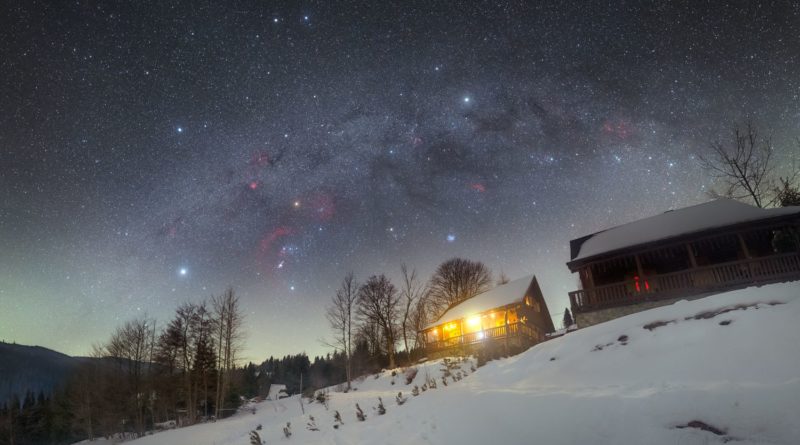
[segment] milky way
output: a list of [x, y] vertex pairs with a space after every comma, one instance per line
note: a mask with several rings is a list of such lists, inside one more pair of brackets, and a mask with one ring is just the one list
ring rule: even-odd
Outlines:
[[120, 322], [146, 313], [164, 324], [179, 302], [200, 300], [234, 285], [247, 311], [247, 359], [260, 360], [270, 354], [324, 351], [319, 340], [327, 335], [323, 309], [342, 277], [352, 269], [360, 279], [380, 272], [396, 278], [403, 262], [427, 276], [439, 262], [453, 256], [471, 257], [512, 278], [536, 272], [554, 317], [559, 317], [577, 281], [566, 269], [569, 239], [619, 223], [706, 200], [712, 184], [695, 159], [713, 141], [727, 136], [734, 123], [752, 120], [773, 137], [780, 164], [793, 161], [800, 114], [800, 7], [775, 5], [709, 6], [694, 10], [662, 4], [646, 7], [557, 2], [552, 6], [474, 2], [335, 3], [331, 2], [136, 2], [132, 3], [12, 1], [4, 6], [0, 28], [0, 339], [47, 346], [72, 354], [86, 354]]

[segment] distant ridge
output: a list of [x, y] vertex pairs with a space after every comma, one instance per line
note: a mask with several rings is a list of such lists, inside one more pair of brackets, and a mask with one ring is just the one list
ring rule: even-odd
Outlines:
[[0, 342], [0, 404], [6, 403], [15, 393], [22, 399], [28, 391], [38, 395], [39, 391], [49, 395], [68, 378], [77, 367], [87, 359], [69, 356], [59, 352], [42, 347]]

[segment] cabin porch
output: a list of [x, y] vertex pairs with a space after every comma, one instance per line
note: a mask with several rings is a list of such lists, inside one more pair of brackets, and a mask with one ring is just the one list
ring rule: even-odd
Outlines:
[[705, 294], [757, 285], [800, 279], [800, 227], [792, 224], [777, 226], [756, 228], [685, 240], [596, 261], [577, 267], [583, 289], [569, 293], [572, 309], [575, 314], [615, 307]]

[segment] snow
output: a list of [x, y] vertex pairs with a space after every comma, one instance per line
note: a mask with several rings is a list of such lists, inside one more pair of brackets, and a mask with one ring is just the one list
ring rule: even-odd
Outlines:
[[[136, 445], [162, 444], [183, 445], [207, 444], [228, 445], [248, 444], [248, 433], [261, 423], [261, 437], [266, 443], [333, 444], [525, 444], [720, 444], [729, 441], [738, 445], [761, 444], [797, 444], [800, 437], [800, 327], [800, 283], [786, 283], [735, 291], [649, 310], [569, 333], [536, 346], [513, 358], [491, 361], [473, 373], [463, 364], [469, 375], [444, 387], [441, 383], [440, 361], [423, 363], [411, 385], [406, 385], [402, 370], [393, 378], [389, 371], [358, 381], [356, 391], [345, 393], [331, 391], [329, 411], [319, 403], [307, 404], [303, 416], [297, 396], [255, 404], [256, 414], [244, 411], [227, 420], [157, 433], [132, 442]], [[411, 397], [412, 386], [424, 383], [426, 374], [438, 379], [439, 387]], [[694, 428], [677, 428], [699, 420], [726, 432], [721, 436]], [[358, 402], [368, 417], [365, 422], [356, 422], [354, 405]], [[339, 410], [345, 423], [337, 430], [333, 430], [333, 410]], [[307, 414], [313, 415], [321, 431], [306, 431]], [[381, 396], [388, 412], [381, 417], [373, 409]], [[283, 437], [282, 426], [291, 421], [293, 434], [289, 440]], [[394, 402], [398, 390], [410, 399], [401, 407]], [[730, 310], [710, 318], [694, 317], [699, 314], [713, 314], [723, 309]], [[654, 322], [668, 322], [652, 330], [643, 327]]]
[[268, 392], [267, 399], [272, 400], [278, 400], [287, 397], [286, 385], [282, 384], [271, 384]]
[[453, 307], [444, 313], [439, 319], [425, 327], [426, 329], [446, 323], [457, 320], [498, 307], [503, 306], [517, 302], [522, 302], [526, 292], [534, 278], [534, 275], [529, 275], [522, 278], [498, 286], [488, 291], [473, 297]]
[[637, 245], [716, 228], [752, 221], [793, 214], [800, 214], [800, 207], [790, 207], [762, 209], [730, 199], [723, 198], [701, 204], [667, 212], [654, 216], [611, 228], [593, 235], [581, 244], [579, 253], [572, 260], [579, 260]]

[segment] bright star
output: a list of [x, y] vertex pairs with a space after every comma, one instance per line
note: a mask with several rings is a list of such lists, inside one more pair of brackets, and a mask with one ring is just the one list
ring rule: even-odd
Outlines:
[[295, 286], [293, 284], [291, 287], [290, 285], [290, 290], [293, 291], [295, 290]]
[[471, 99], [467, 96], [468, 97], [464, 97], [463, 100], [464, 103], [469, 103]]
[[186, 276], [188, 273], [188, 272], [187, 268], [182, 268], [179, 270], [179, 274], [182, 276]]
[[176, 131], [179, 133], [182, 133], [183, 132], [183, 128], [181, 127], [177, 127]]
[[446, 238], [447, 242], [454, 242], [456, 240], [456, 236], [453, 234], [448, 234]]

